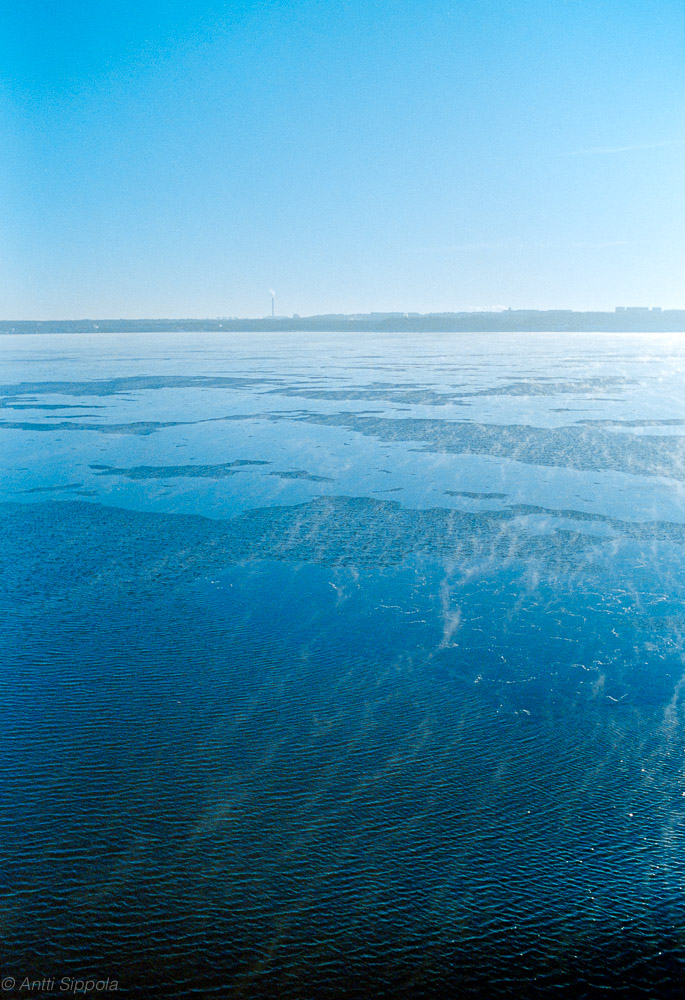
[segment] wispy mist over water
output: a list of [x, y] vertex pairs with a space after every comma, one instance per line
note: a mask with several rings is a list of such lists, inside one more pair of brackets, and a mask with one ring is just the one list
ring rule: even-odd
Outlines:
[[537, 336], [109, 337], [5, 337], [4, 385], [0, 389], [0, 444], [8, 473], [2, 486], [2, 796], [0, 812], [6, 892], [1, 916], [8, 973], [115, 976], [132, 996], [186, 997], [197, 991], [231, 997], [395, 997], [595, 995], [609, 987], [618, 995], [677, 996], [685, 959], [683, 827], [685, 820], [685, 757], [683, 753], [685, 507], [683, 503], [685, 342], [667, 337]]

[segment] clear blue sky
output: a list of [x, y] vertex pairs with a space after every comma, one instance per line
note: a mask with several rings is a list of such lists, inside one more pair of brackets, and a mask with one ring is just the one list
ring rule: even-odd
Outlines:
[[683, 0], [259, 0], [244, 3], [197, 0], [23, 0], [2, 5], [0, 28], [2, 150], [0, 154], [0, 318], [265, 315], [273, 286], [279, 313], [388, 310], [430, 311], [498, 307], [613, 308], [617, 303], [685, 307], [685, 32]]

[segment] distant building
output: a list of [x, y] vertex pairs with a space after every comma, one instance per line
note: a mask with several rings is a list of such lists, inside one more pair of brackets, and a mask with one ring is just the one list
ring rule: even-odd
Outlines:
[[661, 307], [652, 307], [620, 306], [615, 307], [615, 313], [632, 314], [632, 315], [639, 314], [648, 314], [652, 312], [658, 313], [662, 312]]

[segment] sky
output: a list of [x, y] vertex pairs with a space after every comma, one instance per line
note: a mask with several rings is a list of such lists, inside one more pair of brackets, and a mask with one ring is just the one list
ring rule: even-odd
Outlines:
[[24, 0], [0, 5], [0, 319], [264, 316], [271, 311], [270, 288], [276, 291], [276, 314], [387, 311], [451, 311], [498, 308], [613, 309], [617, 304], [685, 308], [685, 0], [254, 0], [247, 2], [192, 0]]

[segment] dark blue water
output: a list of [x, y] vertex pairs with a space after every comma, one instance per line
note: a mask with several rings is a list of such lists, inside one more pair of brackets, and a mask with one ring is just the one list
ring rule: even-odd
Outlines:
[[0, 438], [4, 464], [0, 590], [0, 897], [1, 973], [16, 980], [6, 996], [28, 996], [23, 980], [57, 979], [42, 995], [65, 995], [59, 979], [115, 979], [122, 994], [145, 997], [311, 998], [374, 997], [682, 996], [685, 986], [685, 340], [654, 336], [99, 335], [3, 338]]

